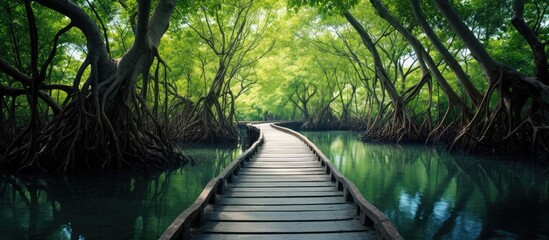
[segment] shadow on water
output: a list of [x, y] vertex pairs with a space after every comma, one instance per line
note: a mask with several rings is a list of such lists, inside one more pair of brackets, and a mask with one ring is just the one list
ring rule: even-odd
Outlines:
[[304, 132], [333, 162], [335, 166], [361, 190], [365, 198], [385, 213], [393, 222], [404, 237], [408, 239], [450, 239], [507, 238], [532, 239], [549, 238], [549, 166], [517, 161], [507, 161], [501, 159], [451, 154], [433, 147], [407, 145], [403, 146], [376, 144], [366, 144], [356, 140], [357, 135], [349, 132], [333, 132]]
[[126, 172], [106, 175], [80, 176], [46, 176], [18, 177], [10, 175], [0, 176], [0, 236], [4, 239], [157, 239], [182, 210], [192, 204], [209, 180], [215, 176], [242, 151], [238, 148], [196, 148], [186, 149], [185, 153], [191, 155], [197, 162], [193, 165], [188, 165], [176, 170], [163, 172], [155, 171]]

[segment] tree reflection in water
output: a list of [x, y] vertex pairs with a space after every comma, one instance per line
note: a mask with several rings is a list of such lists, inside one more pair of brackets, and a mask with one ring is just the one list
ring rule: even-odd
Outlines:
[[242, 151], [236, 148], [195, 148], [185, 151], [195, 159], [197, 163], [173, 171], [165, 172], [154, 171], [146, 172], [128, 172], [108, 175], [70, 176], [61, 177], [49, 176], [18, 177], [2, 175], [0, 179], [0, 236], [4, 239], [155, 239], [166, 229], [182, 210], [191, 205], [210, 179], [215, 176]]
[[356, 140], [358, 135], [346, 132], [304, 132], [314, 143], [330, 158], [343, 174], [355, 183], [362, 192], [366, 199], [383, 211], [394, 223], [402, 235], [408, 239], [449, 239], [502, 238], [549, 238], [549, 172], [547, 166], [517, 161], [506, 161], [500, 158], [476, 157], [457, 154], [449, 154], [444, 150], [423, 146], [405, 146], [363, 143]]
[[[157, 205], [165, 196], [166, 183], [169, 179], [169, 174], [159, 173], [136, 173], [85, 177], [54, 177], [48, 176], [28, 178], [17, 178], [13, 176], [4, 176], [1, 182], [2, 206], [10, 205], [11, 209], [2, 207], [2, 217], [3, 227], [12, 228], [7, 238], [46, 238], [50, 236], [57, 239], [78, 239], [82, 237], [101, 238], [133, 238], [143, 234], [142, 218], [143, 214], [148, 214], [146, 206]], [[121, 230], [134, 228], [138, 231], [130, 233]], [[25, 202], [24, 207], [19, 203]], [[160, 174], [166, 176], [161, 178]]]

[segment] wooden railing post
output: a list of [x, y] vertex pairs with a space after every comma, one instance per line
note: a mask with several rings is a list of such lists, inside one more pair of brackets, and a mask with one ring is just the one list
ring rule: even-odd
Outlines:
[[191, 228], [190, 223], [185, 223], [183, 227], [182, 226], [182, 231], [180, 235], [179, 234], [180, 239], [190, 239], [191, 235]]
[[354, 199], [349, 189], [350, 188], [345, 187], [344, 189], [344, 193], [343, 196], [345, 200], [345, 201], [350, 202], [354, 202]]
[[222, 195], [225, 193], [227, 182], [223, 179], [221, 179], [221, 181], [217, 187], [217, 194]]

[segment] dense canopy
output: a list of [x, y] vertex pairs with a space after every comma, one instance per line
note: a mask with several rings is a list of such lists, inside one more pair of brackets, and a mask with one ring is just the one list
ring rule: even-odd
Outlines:
[[301, 120], [306, 129], [359, 129], [364, 131], [363, 140], [371, 141], [444, 143], [448, 148], [480, 152], [530, 152], [547, 157], [549, 150], [549, 68], [548, 60], [549, 2], [541, 0], [290, 0], [286, 2], [267, 0], [178, 1], [172, 0], [143, 1], [73, 0], [19, 0], [1, 2], [0, 47], [0, 168], [12, 170], [41, 170], [51, 172], [105, 171], [128, 168], [167, 167], [187, 161], [173, 147], [173, 143], [233, 143], [240, 137], [235, 122], [247, 120]]

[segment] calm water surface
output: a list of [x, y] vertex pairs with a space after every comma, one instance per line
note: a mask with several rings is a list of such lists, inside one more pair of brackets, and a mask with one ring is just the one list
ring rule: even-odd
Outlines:
[[538, 165], [500, 159], [475, 157], [453, 154], [431, 147], [366, 144], [356, 140], [357, 134], [346, 132], [303, 132], [307, 137], [315, 143], [344, 175], [356, 184], [367, 200], [376, 206], [390, 218], [405, 239], [484, 239], [488, 238], [503, 239], [549, 239], [549, 168], [545, 165]]
[[192, 204], [210, 179], [218, 175], [223, 168], [242, 152], [239, 148], [226, 149], [204, 148], [195, 148], [184, 151], [197, 161], [194, 166], [189, 164], [176, 171], [168, 172], [156, 172], [126, 173], [114, 175], [96, 176], [57, 177], [48, 176], [28, 178], [0, 177], [0, 239], [157, 239], [178, 215], [186, 208]]
[[[357, 134], [345, 132], [305, 132], [307, 136], [320, 147], [342, 173], [355, 183], [367, 199], [385, 213], [393, 222], [406, 239], [464, 239], [487, 238], [522, 239], [547, 239], [549, 235], [549, 171], [547, 167], [508, 161], [498, 161], [451, 154], [428, 147], [365, 144], [356, 140]], [[217, 175], [233, 159], [241, 153], [241, 149], [194, 148], [185, 151], [197, 161], [195, 166], [188, 165], [173, 172], [147, 172], [97, 176], [57, 177], [50, 176], [26, 178], [0, 177], [0, 239], [157, 239], [182, 210], [191, 205], [210, 179]]]

